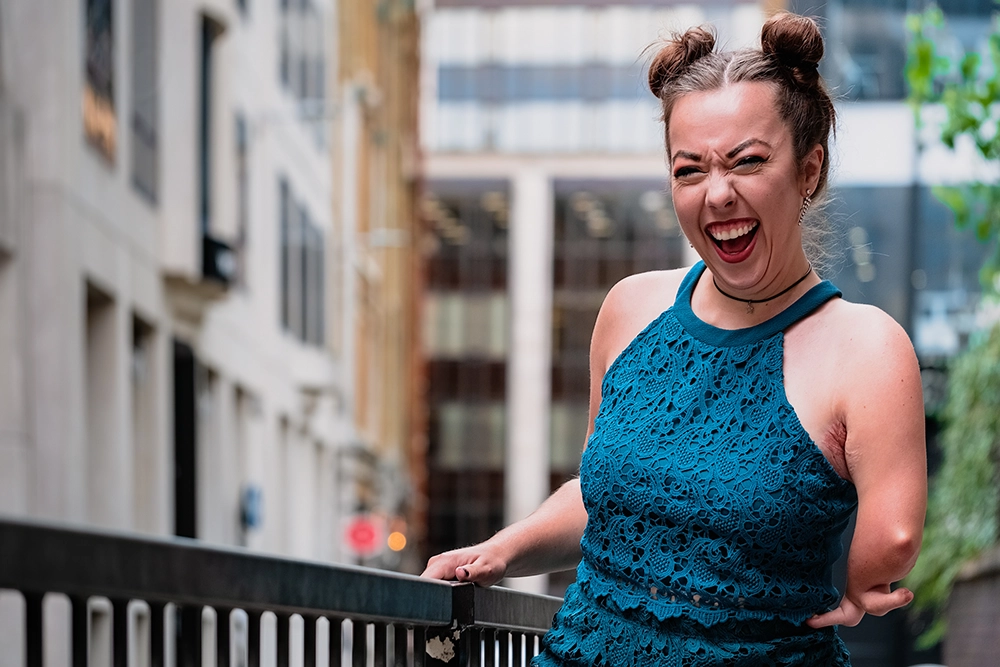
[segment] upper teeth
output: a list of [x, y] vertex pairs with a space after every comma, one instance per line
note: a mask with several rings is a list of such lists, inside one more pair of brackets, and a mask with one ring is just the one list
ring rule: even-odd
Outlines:
[[711, 231], [710, 233], [713, 238], [718, 241], [735, 239], [748, 233], [757, 226], [756, 221], [733, 229], [722, 231]]

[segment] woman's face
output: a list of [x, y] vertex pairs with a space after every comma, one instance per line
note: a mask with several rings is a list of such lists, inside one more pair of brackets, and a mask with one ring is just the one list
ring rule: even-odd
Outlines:
[[791, 133], [778, 114], [772, 87], [767, 83], [751, 82], [730, 85], [717, 90], [687, 94], [675, 102], [670, 118], [669, 140], [672, 198], [682, 230], [719, 282], [750, 294], [756, 288], [766, 291], [786, 280], [788, 274], [801, 271], [805, 264], [798, 221], [804, 197], [815, 188], [824, 153], [818, 144], [799, 165], [795, 159]]

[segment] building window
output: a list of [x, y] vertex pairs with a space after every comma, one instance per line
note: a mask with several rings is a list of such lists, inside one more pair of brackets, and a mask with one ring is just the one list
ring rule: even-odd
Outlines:
[[303, 110], [310, 118], [316, 115], [313, 108], [321, 108], [325, 94], [325, 83], [320, 78], [324, 76], [325, 48], [323, 14], [316, 4], [308, 0], [280, 0], [279, 49], [279, 71], [282, 87], [304, 106]]
[[598, 312], [606, 294], [614, 284], [629, 275], [652, 270], [684, 266], [686, 243], [673, 211], [670, 200], [661, 181], [607, 181], [601, 182], [557, 181], [555, 185], [555, 218], [553, 258], [553, 295], [551, 460], [552, 488], [556, 488], [577, 472], [587, 427], [590, 382], [589, 353], [591, 336]]
[[88, 141], [109, 164], [115, 163], [117, 120], [114, 97], [114, 41], [112, 0], [86, 0], [85, 11], [86, 26], [85, 43], [85, 78], [83, 90], [83, 110], [84, 132]]
[[324, 339], [324, 263], [325, 251], [322, 232], [308, 220], [307, 214], [303, 210], [303, 283], [306, 288], [303, 293], [304, 313], [304, 341], [315, 346], [322, 346]]
[[282, 179], [279, 184], [280, 249], [281, 247], [280, 264], [281, 296], [281, 320], [283, 329], [289, 329], [293, 316], [291, 311], [292, 300], [287, 297], [291, 292], [291, 282], [292, 270], [291, 261], [293, 254], [291, 250], [292, 241], [291, 236], [292, 232], [290, 217], [291, 196], [287, 181]]
[[296, 202], [287, 181], [282, 180], [279, 185], [281, 229], [281, 263], [282, 326], [297, 339], [309, 345], [322, 346], [325, 341], [325, 244], [323, 232], [313, 223], [308, 208]]
[[157, 200], [158, 162], [158, 107], [157, 26], [157, 0], [135, 0], [133, 6], [132, 63], [132, 179], [136, 189], [153, 202]]
[[248, 124], [245, 114], [238, 112], [235, 119], [236, 149], [236, 214], [237, 230], [234, 250], [236, 259], [236, 266], [235, 283], [243, 287], [247, 287], [247, 259], [249, 240], [249, 213], [250, 203], [249, 180], [249, 131]]
[[423, 349], [427, 360], [429, 475], [434, 482], [428, 486], [428, 551], [435, 553], [488, 538], [503, 526], [506, 371], [509, 323], [507, 280], [509, 197], [507, 182], [433, 182], [422, 208], [429, 225], [426, 262], [428, 291], [424, 305]]
[[214, 86], [213, 87], [214, 53], [217, 39], [223, 33], [223, 26], [206, 16], [202, 16], [201, 35], [200, 90], [199, 129], [199, 209], [202, 232], [207, 235], [211, 229], [211, 201], [212, 161], [211, 148], [213, 139], [212, 126]]

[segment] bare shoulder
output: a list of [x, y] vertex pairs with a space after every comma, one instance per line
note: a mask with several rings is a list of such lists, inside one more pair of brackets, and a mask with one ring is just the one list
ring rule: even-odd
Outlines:
[[838, 348], [864, 364], [877, 363], [894, 363], [901, 360], [896, 357], [902, 357], [907, 363], [911, 361], [916, 362], [912, 344], [902, 326], [888, 314], [874, 306], [850, 302], [842, 299], [837, 299], [830, 302], [827, 315], [829, 319], [827, 326], [836, 332], [839, 343]]
[[823, 347], [832, 352], [832, 360], [838, 369], [842, 394], [849, 402], [867, 402], [878, 396], [887, 397], [887, 391], [898, 397], [900, 392], [911, 395], [920, 391], [919, 365], [911, 342], [902, 326], [878, 307], [837, 299], [830, 302], [822, 311], [822, 332], [819, 337], [823, 340]]
[[599, 313], [594, 331], [591, 354], [594, 365], [606, 369], [631, 340], [663, 312], [673, 304], [677, 291], [689, 268], [645, 272], [628, 276], [614, 285], [606, 296]]

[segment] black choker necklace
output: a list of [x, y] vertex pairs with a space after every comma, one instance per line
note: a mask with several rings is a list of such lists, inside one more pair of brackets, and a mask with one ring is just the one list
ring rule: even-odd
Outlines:
[[734, 296], [724, 291], [718, 284], [713, 274], [713, 282], [717, 290], [724, 296], [736, 301], [746, 303], [747, 308], [746, 312], [750, 314], [754, 312], [754, 304], [768, 302], [781, 296], [793, 289], [802, 282], [812, 273], [813, 269], [810, 264], [806, 273], [790, 285], [776, 294], [763, 299], [746, 299]]

